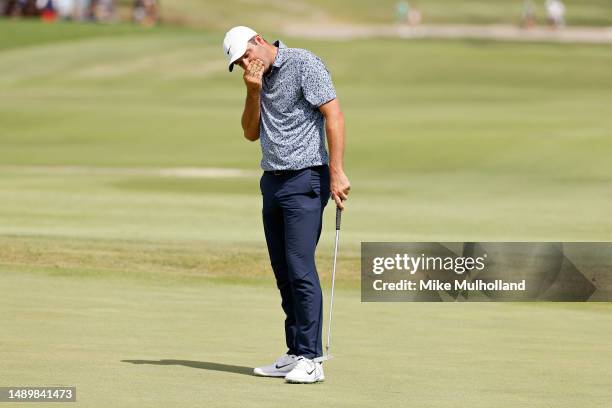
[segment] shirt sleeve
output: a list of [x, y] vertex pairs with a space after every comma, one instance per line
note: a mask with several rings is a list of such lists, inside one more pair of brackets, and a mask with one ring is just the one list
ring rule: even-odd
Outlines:
[[314, 107], [318, 107], [336, 98], [336, 94], [330, 74], [322, 60], [313, 54], [309, 54], [303, 61], [301, 75], [301, 81], [303, 94], [306, 100]]

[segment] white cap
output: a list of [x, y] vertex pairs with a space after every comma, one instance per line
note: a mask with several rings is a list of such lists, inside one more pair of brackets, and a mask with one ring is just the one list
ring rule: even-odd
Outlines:
[[248, 40], [257, 35], [255, 31], [248, 27], [244, 26], [235, 26], [226, 33], [223, 43], [224, 52], [228, 60], [228, 66], [230, 73], [233, 69], [234, 62], [240, 58], [246, 52]]

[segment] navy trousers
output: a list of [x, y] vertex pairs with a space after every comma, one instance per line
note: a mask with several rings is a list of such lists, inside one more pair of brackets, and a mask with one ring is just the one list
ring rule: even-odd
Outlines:
[[327, 165], [323, 165], [294, 171], [264, 172], [260, 181], [260, 186], [263, 197], [263, 207], [262, 212], [265, 235], [271, 264], [282, 301], [282, 307], [286, 316], [285, 323], [285, 334], [288, 353], [312, 359], [322, 355], [322, 294], [315, 262], [315, 251], [321, 233], [323, 212], [330, 196], [330, 184], [329, 169]]

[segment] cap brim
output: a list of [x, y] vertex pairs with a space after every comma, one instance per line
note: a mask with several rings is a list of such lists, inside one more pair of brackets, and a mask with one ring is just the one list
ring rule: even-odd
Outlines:
[[245, 53], [247, 48], [247, 44], [245, 41], [244, 45], [237, 49], [232, 55], [228, 64], [229, 73], [233, 71], [233, 67], [236, 61], [242, 57]]

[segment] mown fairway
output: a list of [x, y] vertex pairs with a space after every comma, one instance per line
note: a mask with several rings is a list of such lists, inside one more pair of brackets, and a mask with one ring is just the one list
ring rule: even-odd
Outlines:
[[[294, 0], [287, 2], [276, 0], [261, 3], [256, 1], [248, 3], [238, 0], [227, 0], [223, 2], [216, 2], [208, 0], [173, 0], [162, 5], [167, 20], [191, 25], [213, 27], [221, 29], [238, 24], [255, 25], [266, 29], [289, 26], [294, 23], [396, 23], [396, 10], [397, 0]], [[489, 23], [515, 24], [520, 23], [524, 0], [409, 0], [409, 5], [421, 9], [424, 23], [472, 23], [476, 24]], [[570, 25], [597, 25], [604, 26], [612, 24], [612, 4], [607, 0], [564, 0], [567, 11], [567, 20]], [[534, 1], [537, 17], [540, 24], [546, 24], [546, 13], [543, 0]]]
[[[296, 405], [370, 406], [374, 404], [449, 407], [605, 407], [610, 399], [611, 311], [607, 304], [443, 304], [360, 304], [358, 290], [359, 242], [373, 240], [463, 241], [468, 240], [611, 240], [612, 120], [607, 109], [612, 103], [611, 47], [473, 42], [412, 42], [375, 40], [325, 43], [286, 38], [288, 46], [308, 47], [323, 57], [333, 74], [347, 119], [348, 143], [346, 167], [354, 189], [343, 222], [335, 343], [337, 359], [326, 365], [327, 385], [295, 388], [241, 374], [283, 352], [279, 301], [268, 266], [259, 216], [259, 145], [243, 141], [239, 124], [244, 90], [239, 73], [227, 74], [220, 45], [223, 34], [174, 29], [136, 30], [130, 27], [48, 26], [0, 21], [0, 318], [7, 326], [0, 334], [2, 364], [0, 385], [76, 385], [80, 406], [271, 406], [301, 395]], [[328, 211], [320, 248], [320, 273], [329, 281], [333, 211]]]

